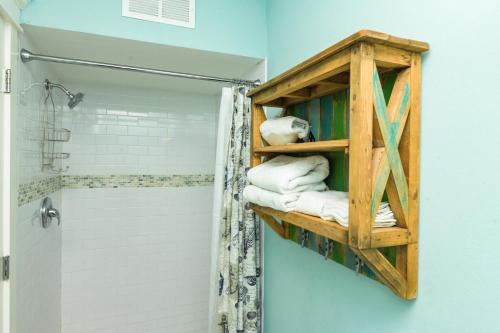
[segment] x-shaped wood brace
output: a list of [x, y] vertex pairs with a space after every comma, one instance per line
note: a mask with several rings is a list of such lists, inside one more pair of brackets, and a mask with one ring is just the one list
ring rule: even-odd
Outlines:
[[[371, 204], [371, 220], [373, 224], [387, 184], [387, 191], [392, 208], [398, 218], [398, 224], [404, 228], [408, 219], [408, 186], [406, 178], [398, 148], [409, 113], [410, 107], [410, 86], [409, 82], [410, 70], [408, 69], [401, 71], [398, 75], [388, 105], [386, 104], [378, 72], [375, 65], [373, 77], [374, 99], [374, 104], [375, 112], [382, 136], [385, 148], [374, 148], [373, 164], [374, 168], [372, 189], [373, 189]], [[389, 177], [392, 171], [392, 183]]]

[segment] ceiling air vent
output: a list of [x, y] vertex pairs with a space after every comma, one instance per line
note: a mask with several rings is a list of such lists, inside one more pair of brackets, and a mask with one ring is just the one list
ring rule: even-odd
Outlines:
[[123, 4], [122, 15], [128, 17], [174, 25], [192, 28], [195, 26], [195, 0], [123, 0]]

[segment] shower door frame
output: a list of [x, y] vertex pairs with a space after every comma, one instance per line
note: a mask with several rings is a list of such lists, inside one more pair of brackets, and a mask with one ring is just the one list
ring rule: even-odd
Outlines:
[[15, 148], [16, 144], [15, 125], [15, 107], [17, 98], [16, 89], [16, 80], [12, 79], [7, 82], [6, 77], [6, 70], [10, 69], [11, 78], [17, 73], [18, 43], [18, 32], [23, 32], [17, 21], [19, 19], [13, 16], [17, 14], [19, 9], [16, 4], [11, 1], [0, 0], [0, 86], [0, 176], [0, 257], [4, 257], [9, 256], [9, 272], [8, 279], [3, 280], [3, 268], [0, 280], [0, 333], [16, 332], [15, 317], [15, 252], [14, 238], [17, 204], [17, 177]]

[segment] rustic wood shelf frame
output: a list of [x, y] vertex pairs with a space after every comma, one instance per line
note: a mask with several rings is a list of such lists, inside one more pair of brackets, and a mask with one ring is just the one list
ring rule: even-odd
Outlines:
[[[416, 299], [418, 280], [418, 212], [419, 188], [421, 54], [429, 49], [429, 45], [423, 42], [400, 38], [368, 30], [363, 30], [356, 33], [251, 91], [249, 95], [252, 99], [252, 166], [260, 164], [263, 158], [279, 153], [321, 153], [344, 150], [349, 156], [349, 227], [345, 228], [338, 224], [295, 212], [285, 213], [252, 204], [253, 210], [283, 238], [288, 239], [288, 225], [292, 224], [348, 246], [370, 267], [380, 281], [403, 299]], [[265, 119], [264, 106], [286, 107], [349, 88], [349, 137], [343, 140], [331, 140], [271, 147], [260, 137], [259, 126]], [[386, 228], [373, 228], [374, 219], [385, 192], [398, 221], [396, 227]], [[397, 75], [389, 101], [385, 100], [379, 75], [389, 71], [396, 71]], [[378, 248], [397, 246], [396, 261], [394, 267]]]

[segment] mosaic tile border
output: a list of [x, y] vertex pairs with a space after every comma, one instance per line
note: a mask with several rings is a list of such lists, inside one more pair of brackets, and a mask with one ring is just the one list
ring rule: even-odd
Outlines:
[[94, 188], [119, 188], [142, 187], [182, 187], [203, 186], [212, 185], [214, 181], [214, 175], [108, 175], [102, 176], [86, 175], [80, 176], [62, 175], [62, 188], [67, 189]]
[[19, 185], [18, 194], [18, 207], [28, 203], [42, 198], [50, 194], [62, 189], [103, 188], [130, 188], [153, 187], [184, 187], [205, 186], [212, 185], [214, 181], [214, 175], [61, 175], [57, 176], [40, 178], [35, 179], [31, 182]]
[[24, 205], [33, 201], [44, 197], [61, 189], [61, 176], [54, 176], [52, 177], [37, 178], [29, 182], [24, 184], [20, 184], [18, 188], [18, 206]]

